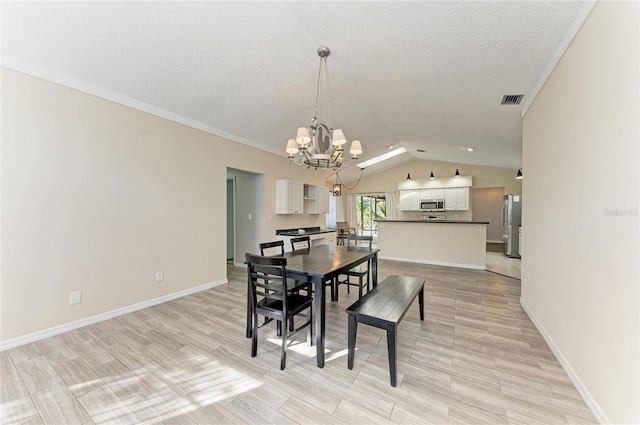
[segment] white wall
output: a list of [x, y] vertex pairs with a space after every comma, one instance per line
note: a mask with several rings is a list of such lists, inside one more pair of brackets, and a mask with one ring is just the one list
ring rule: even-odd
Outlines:
[[[252, 148], [90, 95], [17, 72], [2, 68], [2, 110], [1, 207], [0, 336], [3, 343], [19, 340], [29, 335], [202, 285], [226, 281], [226, 209], [224, 205], [227, 167], [264, 175], [263, 203], [256, 229], [263, 229], [265, 239], [273, 240], [277, 228], [322, 225], [325, 215], [275, 216], [275, 179], [289, 178], [313, 184], [324, 184], [324, 173], [287, 165], [286, 158]], [[71, 291], [83, 291], [82, 304], [68, 305]], [[157, 284], [155, 277], [157, 271], [164, 271], [165, 280]]]
[[522, 267], [527, 284], [522, 287], [522, 302], [576, 382], [601, 422], [636, 424], [640, 422], [639, 277], [639, 127], [639, 2], [600, 2], [596, 6], [528, 111], [523, 121], [523, 223], [524, 239]]

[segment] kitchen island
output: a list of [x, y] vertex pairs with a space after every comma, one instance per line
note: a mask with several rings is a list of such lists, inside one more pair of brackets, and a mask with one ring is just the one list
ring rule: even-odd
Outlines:
[[424, 220], [378, 220], [378, 247], [381, 251], [378, 258], [411, 262], [482, 270], [486, 268], [486, 234], [488, 222], [440, 220], [436, 221]]

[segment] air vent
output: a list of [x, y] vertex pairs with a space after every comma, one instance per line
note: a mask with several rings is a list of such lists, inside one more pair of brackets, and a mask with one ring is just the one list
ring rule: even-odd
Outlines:
[[502, 100], [501, 105], [519, 105], [524, 95], [504, 95]]
[[422, 149], [417, 149], [417, 152], [423, 153], [426, 151]]

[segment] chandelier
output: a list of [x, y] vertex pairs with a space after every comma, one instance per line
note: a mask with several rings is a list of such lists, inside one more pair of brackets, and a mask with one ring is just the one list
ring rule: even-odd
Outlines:
[[[347, 142], [342, 129], [333, 129], [331, 125], [330, 96], [326, 60], [330, 53], [330, 48], [321, 45], [317, 51], [320, 58], [316, 98], [316, 109], [310, 126], [298, 128], [296, 139], [289, 139], [286, 148], [290, 164], [305, 165], [313, 169], [324, 168], [334, 170], [351, 165], [362, 152], [361, 141], [353, 140], [350, 148], [351, 160], [347, 160], [343, 157], [344, 146]], [[328, 106], [328, 125], [319, 121], [319, 108], [321, 96], [329, 96]], [[325, 89], [323, 90], [323, 80]]]

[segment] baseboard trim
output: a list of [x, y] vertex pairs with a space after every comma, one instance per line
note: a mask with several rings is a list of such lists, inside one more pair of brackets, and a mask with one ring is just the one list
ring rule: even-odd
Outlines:
[[440, 266], [461, 268], [479, 270], [484, 270], [486, 269], [485, 265], [481, 266], [469, 264], [457, 263], [453, 263], [434, 261], [429, 261], [420, 259], [416, 259], [395, 257], [383, 256], [379, 256], [380, 259], [414, 263], [434, 265]]
[[167, 295], [110, 311], [79, 320], [11, 339], [0, 343], [0, 352], [43, 339], [109, 319], [159, 304], [179, 298], [224, 284], [228, 283], [227, 278], [214, 282], [205, 284]]
[[578, 376], [551, 337], [521, 297], [520, 303], [534, 325], [538, 330], [551, 349], [553, 353], [561, 365], [589, 408], [599, 424], [607, 425], [612, 423], [584, 385]]

